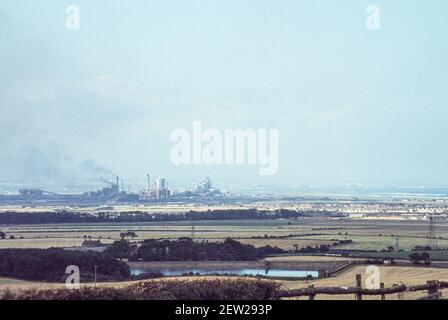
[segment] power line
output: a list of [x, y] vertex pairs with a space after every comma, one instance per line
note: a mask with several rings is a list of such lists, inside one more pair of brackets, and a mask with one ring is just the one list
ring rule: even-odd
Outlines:
[[431, 214], [429, 218], [429, 223], [430, 221], [429, 227], [428, 242], [428, 246], [432, 248], [430, 249], [437, 249], [438, 247], [437, 239], [436, 234], [436, 230], [434, 214]]

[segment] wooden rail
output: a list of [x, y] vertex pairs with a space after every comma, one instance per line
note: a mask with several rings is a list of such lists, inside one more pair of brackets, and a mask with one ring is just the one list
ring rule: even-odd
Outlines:
[[395, 294], [399, 294], [401, 299], [403, 293], [408, 292], [427, 291], [428, 295], [422, 299], [438, 299], [440, 295], [439, 289], [448, 288], [448, 282], [442, 281], [432, 280], [422, 285], [407, 286], [404, 284], [398, 284], [388, 288], [384, 288], [384, 283], [381, 283], [380, 288], [374, 289], [362, 288], [361, 283], [361, 275], [357, 274], [356, 279], [357, 287], [317, 287], [311, 286], [307, 288], [280, 291], [280, 298], [287, 298], [294, 297], [309, 296], [311, 301], [317, 294], [333, 295], [354, 294], [357, 300], [362, 300], [362, 296], [365, 295], [369, 296], [378, 295], [384, 300], [386, 295]]

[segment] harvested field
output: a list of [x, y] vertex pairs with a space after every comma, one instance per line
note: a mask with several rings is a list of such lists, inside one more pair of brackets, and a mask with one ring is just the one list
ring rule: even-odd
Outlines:
[[[293, 250], [295, 245], [299, 248], [312, 247], [333, 244], [341, 240], [352, 240], [352, 243], [338, 245], [333, 248], [342, 249], [383, 250], [395, 245], [397, 236], [400, 240], [400, 249], [409, 250], [418, 245], [423, 246], [429, 242], [426, 237], [428, 230], [428, 224], [424, 222], [396, 221], [382, 221], [318, 220], [300, 219], [291, 221], [283, 219], [278, 220], [241, 220], [219, 221], [195, 221], [195, 238], [199, 240], [221, 241], [228, 237], [232, 237], [236, 240], [259, 247], [268, 245], [277, 246], [286, 250]], [[14, 236], [16, 240], [0, 240], [0, 248], [46, 248], [50, 247], [79, 246], [82, 242], [84, 237], [95, 239], [101, 238], [102, 242], [109, 243], [120, 238], [120, 233], [130, 230], [136, 232], [137, 236], [131, 241], [141, 241], [147, 239], [174, 239], [191, 236], [191, 222], [181, 221], [182, 222], [150, 223], [122, 223], [33, 225], [0, 226], [1, 230], [7, 233], [7, 238]], [[440, 222], [437, 227], [438, 234], [442, 236], [448, 234], [448, 224]], [[443, 238], [438, 240], [439, 248], [448, 248], [448, 238]]]
[[[415, 285], [424, 284], [429, 280], [439, 280], [448, 281], [448, 269], [437, 268], [415, 267], [380, 266], [380, 281], [385, 283], [386, 288], [403, 281], [407, 285]], [[289, 289], [295, 289], [307, 287], [309, 285], [313, 285], [316, 287], [346, 287], [355, 286], [355, 280], [356, 274], [362, 274], [364, 281], [368, 276], [366, 269], [367, 266], [356, 266], [351, 268], [347, 269], [333, 277], [309, 281], [282, 281], [282, 285]], [[340, 295], [336, 296], [322, 295], [318, 295], [315, 299], [347, 299], [354, 300], [354, 295]], [[425, 292], [417, 292], [413, 293], [404, 293], [405, 299], [414, 299], [425, 295]], [[397, 294], [387, 297], [387, 299], [397, 299]], [[380, 297], [366, 297], [366, 299], [380, 299]], [[445, 295], [448, 295], [448, 290], [443, 290]]]

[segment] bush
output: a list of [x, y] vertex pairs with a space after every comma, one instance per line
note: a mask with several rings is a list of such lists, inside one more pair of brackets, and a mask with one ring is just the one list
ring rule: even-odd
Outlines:
[[104, 253], [109, 255], [112, 257], [122, 259], [129, 258], [131, 254], [131, 252], [133, 248], [129, 242], [129, 241], [122, 239], [124, 240], [119, 240], [114, 242], [111, 246], [109, 246], [105, 249]]
[[422, 264], [427, 265], [431, 264], [430, 263], [430, 257], [428, 253], [426, 252], [420, 253], [416, 252], [409, 254], [409, 258], [413, 264], [418, 265]]
[[9, 291], [7, 296], [0, 296], [0, 300], [270, 300], [277, 299], [280, 287], [276, 282], [264, 280], [234, 279], [216, 279], [214, 280], [204, 279], [195, 281], [187, 280], [147, 281], [134, 284], [124, 287], [84, 287], [79, 290], [59, 289], [47, 289], [43, 290], [35, 289], [28, 290], [15, 293]]

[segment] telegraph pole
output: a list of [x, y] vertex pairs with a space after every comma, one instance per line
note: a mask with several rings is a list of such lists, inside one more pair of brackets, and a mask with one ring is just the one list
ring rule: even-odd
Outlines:
[[96, 288], [97, 282], [97, 267], [99, 266], [95, 265], [94, 266], [94, 271], [95, 269], [94, 274], [94, 285]]
[[431, 214], [430, 218], [429, 216], [430, 223], [429, 227], [428, 244], [431, 249], [437, 249], [438, 245], [436, 236], [435, 225], [435, 221], [434, 214]]

